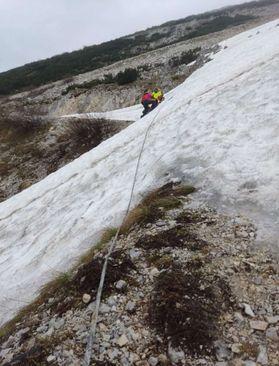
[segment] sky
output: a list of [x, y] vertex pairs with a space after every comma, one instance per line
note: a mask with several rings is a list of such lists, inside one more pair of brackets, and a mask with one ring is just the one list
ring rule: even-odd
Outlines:
[[100, 43], [106, 41], [160, 24], [167, 21], [185, 17], [189, 15], [244, 2], [240, 0], [0, 0], [0, 72], [34, 61], [65, 52], [69, 52], [87, 46]]

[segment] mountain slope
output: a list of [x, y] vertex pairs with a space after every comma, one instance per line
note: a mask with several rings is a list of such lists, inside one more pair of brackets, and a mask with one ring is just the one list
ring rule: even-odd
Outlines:
[[220, 52], [213, 56], [213, 60], [196, 72], [183, 84], [168, 94], [166, 101], [145, 118], [136, 122], [125, 130], [27, 190], [0, 204], [0, 232], [1, 236], [0, 251], [0, 285], [2, 290], [1, 309], [1, 323], [9, 319], [22, 304], [31, 300], [38, 288], [50, 278], [55, 272], [69, 267], [77, 257], [97, 240], [102, 228], [118, 225], [127, 205], [137, 159], [146, 129], [155, 117], [154, 126], [149, 133], [139, 172], [134, 203], [139, 201], [142, 194], [172, 178], [179, 178], [203, 188], [204, 195], [201, 199], [241, 211], [249, 210], [258, 221], [269, 218], [268, 224], [275, 230], [279, 211], [277, 190], [279, 185], [278, 156], [278, 133], [277, 118], [278, 114], [279, 76], [279, 20], [234, 37], [222, 43]]
[[80, 50], [55, 56], [51, 58], [31, 63], [0, 74], [0, 95], [5, 95], [12, 94], [27, 89], [29, 90], [37, 86], [44, 85], [50, 82], [72, 77], [72, 76], [103, 67], [111, 64], [117, 61], [125, 59], [181, 41], [216, 32], [228, 28], [252, 22], [258, 17], [264, 19], [267, 12], [271, 21], [271, 15], [278, 10], [278, 0], [263, 0], [229, 7], [203, 14], [191, 16], [186, 18], [171, 22], [131, 35], [97, 45], [86, 47]]

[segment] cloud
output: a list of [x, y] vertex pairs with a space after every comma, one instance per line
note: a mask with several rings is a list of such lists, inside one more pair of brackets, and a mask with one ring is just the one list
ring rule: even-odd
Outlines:
[[228, 5], [239, 3], [242, 0], [171, 0], [154, 0], [150, 1], [144, 0], [52, 0], [0, 0], [0, 72], [29, 62], [48, 57], [64, 52], [81, 48], [86, 45], [90, 45], [113, 39], [170, 20]]

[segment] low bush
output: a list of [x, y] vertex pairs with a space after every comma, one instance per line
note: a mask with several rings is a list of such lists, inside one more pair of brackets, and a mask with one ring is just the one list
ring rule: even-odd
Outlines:
[[139, 73], [137, 69], [129, 68], [128, 68], [123, 71], [124, 72], [119, 72], [116, 76], [116, 81], [118, 85], [123, 85], [131, 83], [137, 80], [139, 76]]

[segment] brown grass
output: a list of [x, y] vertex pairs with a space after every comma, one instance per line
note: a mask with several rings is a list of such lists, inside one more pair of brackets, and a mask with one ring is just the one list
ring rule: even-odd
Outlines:
[[183, 204], [179, 197], [184, 197], [194, 192], [195, 192], [195, 188], [191, 186], [177, 186], [172, 183], [168, 183], [162, 187], [149, 193], [136, 208], [131, 211], [121, 227], [121, 233], [126, 235], [135, 224], [142, 225], [153, 222], [164, 217], [166, 211], [180, 207]]

